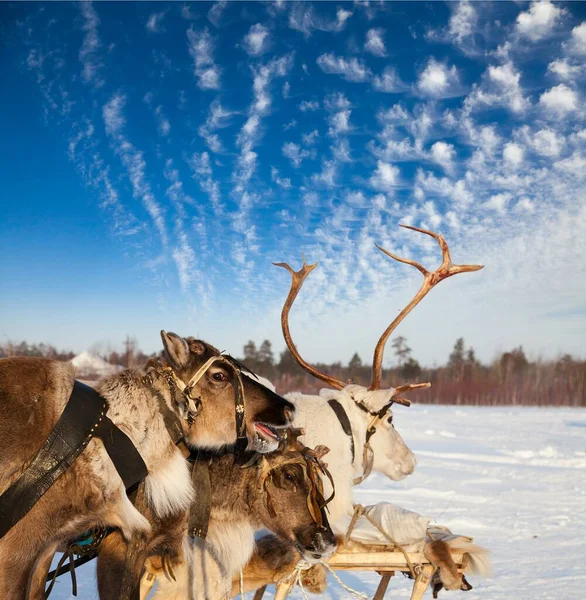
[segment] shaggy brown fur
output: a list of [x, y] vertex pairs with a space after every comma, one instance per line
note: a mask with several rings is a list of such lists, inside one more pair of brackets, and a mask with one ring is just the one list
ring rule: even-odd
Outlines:
[[[287, 449], [264, 456], [257, 465], [242, 468], [243, 460], [230, 455], [215, 459], [210, 463], [211, 496], [211, 512], [208, 536], [204, 545], [195, 544], [188, 562], [192, 562], [193, 573], [188, 584], [188, 565], [172, 565], [177, 583], [164, 576], [162, 561], [156, 556], [148, 560], [144, 582], [149, 590], [153, 582], [152, 575], [158, 577], [159, 583], [155, 596], [156, 600], [175, 598], [223, 598], [229, 593], [232, 575], [247, 559], [253, 547], [255, 529], [266, 528], [276, 532], [289, 546], [294, 545], [307, 556], [327, 554], [333, 552], [335, 540], [326, 518], [322, 526], [316, 523], [308, 505], [308, 499], [314, 491], [307, 474], [305, 462], [298, 450]], [[99, 576], [107, 568], [100, 552]], [[157, 532], [166, 532], [164, 525], [156, 524]], [[259, 485], [268, 472], [267, 487]], [[147, 595], [143, 589], [142, 598]]]
[[[276, 584], [290, 575], [301, 558], [301, 554], [290, 545], [273, 535], [266, 535], [256, 541], [253, 554], [243, 570], [244, 580], [244, 592], [251, 592], [270, 584]], [[317, 594], [325, 592], [327, 585], [327, 573], [325, 568], [318, 563], [302, 573], [302, 582], [305, 590]], [[236, 597], [240, 592], [240, 578], [238, 574], [232, 580], [231, 597]]]
[[[59, 544], [94, 527], [118, 527], [125, 537], [150, 533], [149, 522], [133, 508], [126, 496], [123, 484], [100, 440], [94, 438], [64, 475], [60, 477], [23, 519], [0, 540], [0, 597], [4, 600], [42, 599], [44, 595], [44, 578], [53, 553]], [[172, 411], [176, 409], [168, 383], [164, 378], [152, 377], [152, 383], [146, 383], [143, 372], [128, 370], [102, 381], [97, 389], [109, 402], [108, 417], [129, 436], [148, 467], [147, 488], [149, 504], [163, 518], [185, 511], [192, 498], [191, 482], [179, 452], [170, 438], [159, 410], [161, 399]], [[74, 373], [71, 364], [36, 358], [0, 358], [0, 494], [26, 469], [45, 440], [66, 405], [73, 386]], [[206, 445], [220, 445], [235, 442], [234, 392], [228, 367], [218, 367], [208, 371], [198, 386], [205, 407], [193, 427], [184, 424], [188, 440], [195, 446], [201, 437]], [[185, 383], [209, 357], [218, 353], [216, 349], [198, 340], [165, 334], [165, 360]], [[258, 420], [285, 426], [293, 405], [251, 381], [245, 383], [248, 429], [254, 433], [254, 422]], [[225, 371], [225, 378], [219, 381], [216, 374]]]

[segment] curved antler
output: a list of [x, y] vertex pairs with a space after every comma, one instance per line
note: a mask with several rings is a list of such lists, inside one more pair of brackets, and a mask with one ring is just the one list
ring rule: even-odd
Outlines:
[[[376, 346], [374, 353], [371, 385], [369, 389], [375, 390], [380, 388], [382, 376], [382, 364], [385, 344], [392, 333], [407, 315], [425, 296], [433, 287], [446, 278], [460, 273], [476, 271], [482, 269], [484, 265], [456, 265], [452, 263], [447, 243], [442, 236], [431, 231], [407, 225], [400, 225], [401, 227], [423, 233], [432, 237], [437, 241], [442, 251], [442, 263], [436, 270], [431, 272], [415, 261], [399, 257], [377, 245], [377, 248], [390, 257], [399, 262], [411, 265], [420, 271], [424, 275], [424, 280], [420, 288], [413, 298], [392, 322], [381, 336]], [[429, 383], [400, 386], [396, 391], [401, 392], [424, 387], [430, 387]]]
[[286, 344], [294, 359], [301, 367], [315, 377], [323, 381], [336, 389], [342, 389], [346, 384], [319, 371], [307, 363], [300, 355], [291, 337], [288, 321], [289, 313], [292, 305], [307, 276], [317, 267], [318, 263], [307, 265], [304, 257], [302, 267], [297, 273], [286, 263], [272, 263], [276, 266], [284, 268], [291, 274], [292, 278], [291, 288], [283, 307], [281, 315], [281, 321], [282, 329]]

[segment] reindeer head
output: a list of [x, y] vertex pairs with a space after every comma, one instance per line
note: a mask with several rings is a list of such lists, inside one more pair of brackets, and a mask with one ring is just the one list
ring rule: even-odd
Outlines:
[[255, 461], [257, 472], [256, 509], [265, 527], [281, 537], [290, 541], [309, 563], [329, 557], [336, 550], [336, 540], [326, 517], [326, 505], [329, 500], [324, 500], [323, 495], [322, 475], [330, 477], [327, 469], [321, 459], [329, 450], [322, 445], [312, 450], [299, 443], [297, 437], [301, 434], [301, 430], [289, 430], [284, 447], [280, 451], [260, 457]]
[[415, 466], [415, 458], [393, 426], [393, 416], [390, 409], [393, 402], [409, 406], [410, 402], [399, 395], [403, 392], [429, 387], [430, 383], [409, 384], [381, 391], [383, 355], [386, 343], [396, 328], [433, 287], [443, 280], [456, 274], [475, 271], [484, 268], [479, 265], [456, 265], [452, 263], [448, 246], [443, 237], [433, 232], [406, 225], [401, 226], [433, 237], [437, 241], [442, 251], [442, 264], [434, 271], [429, 271], [421, 265], [412, 260], [401, 258], [378, 246], [381, 251], [395, 260], [416, 267], [423, 275], [424, 279], [420, 288], [413, 298], [391, 323], [384, 332], [377, 343], [374, 352], [371, 383], [368, 389], [357, 385], [349, 385], [326, 374], [321, 372], [306, 362], [300, 355], [292, 340], [288, 322], [289, 311], [307, 276], [316, 268], [317, 264], [307, 265], [304, 259], [301, 270], [296, 272], [287, 263], [274, 263], [278, 266], [284, 268], [292, 275], [292, 284], [281, 314], [282, 329], [287, 346], [293, 357], [300, 366], [312, 375], [336, 389], [348, 393], [356, 405], [361, 409], [366, 431], [363, 461], [363, 475], [354, 481], [358, 483], [367, 477], [373, 467], [393, 479], [401, 479], [412, 472]]
[[238, 437], [248, 437], [248, 449], [260, 452], [269, 452], [277, 448], [280, 440], [278, 430], [288, 426], [294, 414], [294, 406], [283, 398], [242, 372], [245, 367], [230, 357], [223, 355], [210, 344], [190, 337], [186, 338], [161, 331], [164, 348], [164, 360], [168, 365], [170, 375], [179, 388], [174, 391], [177, 398], [176, 407], [182, 417], [187, 444], [195, 447], [218, 448], [224, 445], [236, 443]]

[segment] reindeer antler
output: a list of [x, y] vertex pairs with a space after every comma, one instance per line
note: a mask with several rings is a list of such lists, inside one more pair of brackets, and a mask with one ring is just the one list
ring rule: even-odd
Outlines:
[[[392, 333], [401, 322], [435, 285], [449, 277], [460, 273], [476, 271], [482, 269], [484, 265], [456, 265], [452, 263], [447, 243], [442, 236], [431, 231], [407, 225], [400, 225], [401, 227], [423, 233], [432, 237], [437, 241], [442, 251], [442, 263], [436, 270], [431, 272], [415, 261], [399, 257], [377, 245], [377, 248], [390, 257], [399, 262], [411, 265], [418, 269], [424, 275], [424, 280], [420, 288], [413, 298], [392, 322], [381, 336], [375, 348], [373, 361], [371, 390], [375, 390], [380, 388], [382, 376], [382, 364], [385, 344]], [[429, 383], [403, 385], [397, 388], [398, 393], [431, 386]]]
[[346, 384], [326, 374], [319, 371], [304, 360], [300, 355], [291, 337], [288, 321], [289, 313], [299, 291], [308, 275], [317, 267], [317, 263], [307, 265], [303, 256], [303, 262], [302, 267], [299, 271], [295, 271], [286, 263], [272, 263], [276, 266], [286, 269], [292, 275], [292, 281], [290, 290], [282, 310], [281, 317], [281, 321], [282, 329], [286, 344], [294, 359], [301, 367], [315, 377], [323, 381], [329, 385], [339, 390], [345, 387]]

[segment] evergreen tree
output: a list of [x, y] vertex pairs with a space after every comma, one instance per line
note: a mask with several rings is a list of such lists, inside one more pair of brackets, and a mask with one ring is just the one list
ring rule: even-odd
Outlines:
[[402, 336], [399, 336], [393, 341], [392, 346], [395, 352], [394, 352], [397, 357], [398, 364], [400, 369], [403, 364], [410, 356], [411, 348], [407, 346], [406, 342], [406, 338]]
[[258, 352], [255, 344], [252, 340], [248, 340], [250, 341], [244, 345], [243, 350], [244, 356], [244, 360], [249, 362], [254, 361], [255, 363], [258, 359]]
[[258, 352], [258, 358], [259, 362], [269, 366], [274, 366], [274, 357], [270, 340], [264, 340], [261, 345]]

